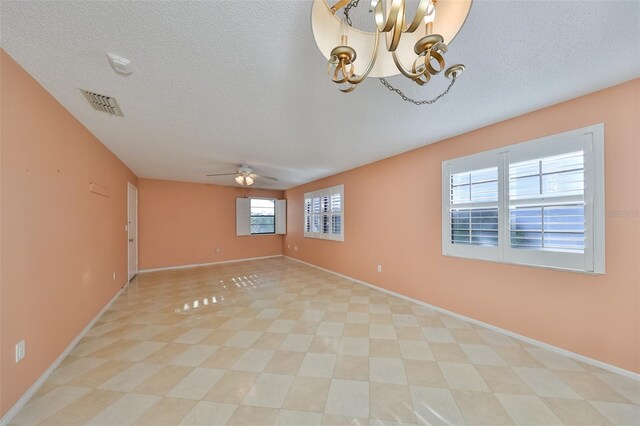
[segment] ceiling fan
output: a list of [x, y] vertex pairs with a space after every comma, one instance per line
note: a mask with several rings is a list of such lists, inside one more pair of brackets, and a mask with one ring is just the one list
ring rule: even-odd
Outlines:
[[235, 173], [224, 173], [210, 174], [206, 175], [207, 177], [222, 176], [235, 176], [235, 180], [239, 185], [243, 185], [249, 186], [253, 184], [255, 179], [263, 179], [275, 181], [278, 181], [278, 179], [273, 177], [260, 175], [253, 173], [253, 169], [247, 165], [239, 165]]

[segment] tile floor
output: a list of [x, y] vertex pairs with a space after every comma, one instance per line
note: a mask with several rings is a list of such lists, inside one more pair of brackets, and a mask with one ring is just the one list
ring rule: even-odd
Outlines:
[[138, 276], [55, 371], [31, 401], [13, 418], [13, 424], [88, 424], [121, 425], [202, 424], [269, 425], [488, 424], [555, 425], [640, 424], [640, 383], [535, 347], [282, 257], [192, 269], [150, 273]]

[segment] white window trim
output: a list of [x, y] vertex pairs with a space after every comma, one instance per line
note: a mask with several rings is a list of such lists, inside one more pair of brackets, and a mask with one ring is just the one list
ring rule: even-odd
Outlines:
[[[454, 159], [443, 161], [442, 166], [442, 254], [448, 256], [486, 260], [504, 263], [593, 274], [605, 274], [605, 198], [604, 147], [604, 123], [582, 128]], [[562, 139], [591, 136], [591, 150], [585, 148], [585, 198], [593, 208], [585, 210], [585, 220], [593, 224], [585, 229], [585, 254], [573, 256], [569, 253], [529, 250], [525, 251], [521, 250], [516, 254], [509, 244], [509, 183], [506, 175], [509, 165], [509, 153], [513, 151], [540, 149], [553, 155], [549, 148], [548, 142], [560, 142]], [[498, 220], [499, 238], [498, 247], [477, 246], [451, 243], [449, 174], [468, 169], [498, 166], [499, 195], [498, 200]], [[578, 264], [575, 260], [576, 256], [582, 256], [582, 264]], [[588, 148], [590, 144], [583, 144]]]
[[[261, 236], [286, 235], [286, 200], [281, 200], [271, 197], [245, 197], [236, 199], [236, 236], [252, 236], [256, 237]], [[275, 218], [274, 233], [251, 233], [251, 199], [262, 199], [274, 201], [274, 214]]]
[[[343, 242], [344, 240], [345, 228], [344, 185], [339, 185], [332, 187], [310, 192], [304, 194], [303, 199], [303, 236], [306, 238], [313, 238], [327, 240], [338, 241]], [[340, 200], [341, 204], [340, 208], [341, 224], [341, 234], [334, 234], [331, 222], [329, 224], [329, 233], [327, 234], [320, 232], [307, 232], [306, 227], [306, 218], [307, 214], [306, 209], [306, 199], [312, 198], [310, 199], [326, 196], [330, 197], [335, 194], [340, 194]]]

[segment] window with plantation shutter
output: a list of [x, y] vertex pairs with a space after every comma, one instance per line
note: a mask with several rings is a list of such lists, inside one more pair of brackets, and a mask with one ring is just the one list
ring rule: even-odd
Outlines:
[[344, 207], [343, 202], [343, 185], [333, 187], [304, 194], [304, 237], [335, 240], [340, 241], [344, 241], [343, 216]]
[[604, 273], [604, 129], [602, 124], [453, 160], [443, 162], [443, 254], [511, 263], [598, 273]]

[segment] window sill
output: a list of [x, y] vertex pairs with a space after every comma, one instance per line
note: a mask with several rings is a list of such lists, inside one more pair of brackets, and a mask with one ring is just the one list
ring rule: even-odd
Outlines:
[[574, 273], [580, 273], [580, 274], [597, 276], [606, 274], [606, 271], [600, 272], [588, 271], [584, 270], [551, 266], [540, 265], [523, 263], [507, 262], [499, 260], [485, 259], [474, 257], [457, 255], [451, 254], [447, 254], [443, 253], [442, 255], [446, 257], [487, 262], [506, 265], [527, 267], [531, 268], [551, 270]]

